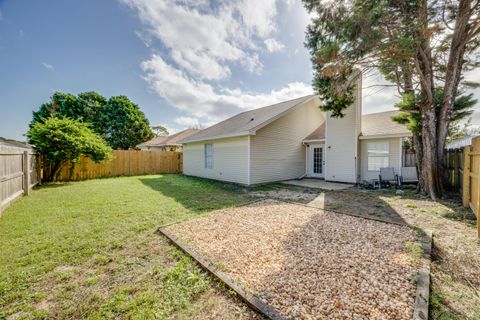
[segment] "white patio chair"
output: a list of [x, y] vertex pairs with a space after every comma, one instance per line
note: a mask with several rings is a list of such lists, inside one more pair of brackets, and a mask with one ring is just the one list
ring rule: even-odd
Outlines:
[[386, 168], [380, 168], [379, 183], [380, 187], [390, 187], [393, 181], [393, 185], [397, 187], [399, 184], [398, 175], [395, 174], [394, 169], [395, 168], [388, 167]]
[[402, 183], [414, 183], [418, 182], [417, 169], [417, 168], [413, 166], [411, 167], [402, 167], [402, 171], [401, 180]]

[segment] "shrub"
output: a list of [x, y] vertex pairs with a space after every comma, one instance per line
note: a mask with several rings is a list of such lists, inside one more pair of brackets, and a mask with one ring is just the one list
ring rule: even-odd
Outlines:
[[111, 159], [111, 149], [102, 138], [88, 127], [88, 124], [67, 118], [60, 118], [50, 117], [41, 122], [35, 123], [27, 134], [29, 141], [39, 153], [44, 163], [44, 181], [54, 181], [61, 169], [68, 163], [72, 165], [71, 170], [74, 164], [80, 161], [81, 156], [87, 157], [98, 163]]

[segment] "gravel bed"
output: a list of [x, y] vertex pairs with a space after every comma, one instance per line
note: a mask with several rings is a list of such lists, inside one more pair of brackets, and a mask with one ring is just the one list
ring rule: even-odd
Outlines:
[[416, 233], [407, 227], [388, 224], [320, 210], [313, 208], [271, 200], [266, 200], [247, 206], [216, 211], [206, 216], [167, 227], [169, 231], [188, 243], [220, 269], [229, 274], [246, 288], [257, 295], [287, 318], [316, 319], [412, 319], [416, 288], [414, 280], [418, 262], [405, 252], [405, 243], [417, 241]]

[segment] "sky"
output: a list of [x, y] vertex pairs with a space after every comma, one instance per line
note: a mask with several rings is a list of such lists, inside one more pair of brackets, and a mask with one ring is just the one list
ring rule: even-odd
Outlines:
[[[48, 0], [42, 1], [0, 0], [0, 136], [23, 140], [34, 111], [56, 91], [75, 93], [95, 91], [105, 96], [125, 95], [140, 106], [152, 125], [165, 125], [171, 133], [191, 127], [206, 127], [242, 111], [291, 99], [312, 93], [312, 69], [309, 54], [304, 46], [305, 30], [310, 18], [299, 0], [234, 0], [230, 1], [210, 0]], [[371, 86], [384, 82], [379, 75], [364, 75], [363, 90], [363, 114], [391, 110], [398, 97], [395, 89]], [[469, 79], [480, 81], [479, 71], [468, 75]], [[474, 115], [473, 123], [480, 123], [480, 112]], [[480, 99], [480, 89], [474, 93]]]

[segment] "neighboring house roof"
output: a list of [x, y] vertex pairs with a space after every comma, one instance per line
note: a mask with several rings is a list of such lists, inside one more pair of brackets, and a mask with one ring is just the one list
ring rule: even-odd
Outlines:
[[391, 117], [399, 113], [396, 109], [395, 111], [389, 111], [377, 113], [367, 114], [362, 116], [361, 129], [361, 139], [369, 138], [392, 137], [396, 137], [411, 136], [412, 134], [406, 127], [405, 125], [394, 122]]
[[315, 141], [320, 140], [324, 140], [325, 138], [325, 122], [323, 122], [319, 127], [304, 139], [304, 142]]
[[0, 145], [12, 147], [16, 147], [30, 149], [32, 148], [32, 145], [28, 144], [28, 143], [10, 139], [5, 139], [7, 138], [0, 137]]
[[447, 144], [446, 145], [446, 149], [460, 149], [471, 145], [472, 143], [472, 139], [477, 136], [467, 136], [467, 137], [453, 141]]
[[310, 95], [264, 107], [248, 111], [243, 112], [203, 130], [194, 135], [180, 141], [180, 143], [185, 143], [198, 141], [211, 140], [215, 139], [251, 135], [255, 134], [256, 130], [260, 129], [294, 109], [297, 106], [315, 97], [315, 95]]
[[181, 140], [189, 137], [195, 134], [201, 130], [195, 129], [187, 129], [174, 134], [167, 136], [162, 136], [156, 137], [148, 141], [141, 144], [137, 145], [137, 147], [156, 147], [167, 146], [182, 145], [178, 142]]

